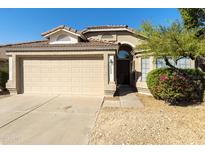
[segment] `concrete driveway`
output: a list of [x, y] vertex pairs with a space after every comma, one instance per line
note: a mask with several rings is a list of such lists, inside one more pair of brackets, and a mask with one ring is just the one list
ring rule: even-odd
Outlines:
[[21, 95], [18, 95], [5, 98], [0, 98], [0, 144], [88, 144], [88, 136], [89, 132], [94, 125], [97, 113], [99, 111], [103, 98], [101, 97], [68, 97], [59, 95], [57, 96], [39, 96]]

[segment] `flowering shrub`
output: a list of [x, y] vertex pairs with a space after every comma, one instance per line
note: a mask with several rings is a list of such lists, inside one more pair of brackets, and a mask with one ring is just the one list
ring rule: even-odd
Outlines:
[[147, 84], [150, 91], [155, 98], [164, 100], [169, 103], [174, 104], [195, 102], [199, 102], [203, 101], [203, 95], [205, 84], [203, 77], [204, 77], [204, 73], [198, 70], [194, 69], [183, 69], [179, 70], [183, 73], [178, 73], [169, 68], [159, 68], [161, 69], [156, 69], [150, 72], [147, 77]]
[[165, 74], [164, 74], [160, 76], [160, 81], [165, 81], [169, 79], [167, 75]]

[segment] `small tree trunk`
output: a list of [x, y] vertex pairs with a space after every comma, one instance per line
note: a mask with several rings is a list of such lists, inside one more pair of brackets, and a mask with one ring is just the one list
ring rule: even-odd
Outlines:
[[[170, 67], [170, 69], [171, 69], [176, 72], [176, 73], [185, 77], [189, 80], [191, 81], [192, 80], [205, 80], [204, 78], [200, 78], [199, 76], [191, 76], [187, 73], [184, 71], [180, 71], [182, 70], [176, 67], [171, 64], [166, 56], [164, 56], [164, 58], [166, 65]], [[204, 59], [205, 61], [205, 58]]]
[[176, 72], [176, 73], [185, 77], [189, 79], [190, 80], [193, 78], [188, 75], [190, 74], [185, 73], [185, 72], [180, 70], [180, 69], [176, 67], [171, 64], [166, 56], [164, 56], [164, 58], [166, 65], [170, 67], [170, 69], [171, 69]]
[[166, 56], [164, 56], [165, 64], [170, 67], [170, 69], [174, 70], [175, 72], [179, 74], [183, 75], [185, 74], [181, 72], [180, 69], [171, 64]]
[[166, 56], [164, 56], [165, 64], [171, 68], [171, 69], [175, 70], [179, 69], [177, 68], [171, 64]]
[[196, 68], [204, 72], [205, 72], [205, 57], [201, 56], [197, 56], [199, 57], [196, 57]]

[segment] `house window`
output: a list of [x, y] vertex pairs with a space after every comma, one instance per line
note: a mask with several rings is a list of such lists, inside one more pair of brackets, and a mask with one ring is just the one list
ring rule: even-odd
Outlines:
[[182, 68], [191, 68], [191, 59], [189, 58], [184, 58], [180, 59], [177, 63], [177, 67]]
[[59, 35], [56, 40], [57, 41], [67, 41], [65, 42], [70, 41], [70, 37], [68, 35], [62, 34], [63, 35]]
[[141, 70], [142, 76], [141, 77], [141, 81], [146, 81], [146, 79], [147, 75], [150, 70], [150, 59], [148, 58], [142, 58], [141, 61]]
[[159, 68], [163, 68], [167, 67], [163, 58], [157, 58], [156, 63], [156, 67]]
[[[164, 68], [168, 67], [165, 62], [163, 58], [157, 58], [156, 63], [156, 68]], [[169, 62], [173, 65], [175, 65], [173, 60], [170, 58], [168, 58]]]
[[[189, 58], [184, 58], [186, 57], [183, 58], [179, 60], [178, 59], [177, 66], [175, 63], [173, 59], [169, 58], [168, 59], [171, 64], [176, 67], [181, 68], [191, 68], [191, 59]], [[165, 63], [164, 59], [162, 58], [157, 58], [156, 63], [156, 67], [159, 68], [164, 68], [168, 67]]]
[[124, 50], [120, 50], [118, 53], [118, 59], [129, 59], [129, 55], [130, 56], [128, 52]]

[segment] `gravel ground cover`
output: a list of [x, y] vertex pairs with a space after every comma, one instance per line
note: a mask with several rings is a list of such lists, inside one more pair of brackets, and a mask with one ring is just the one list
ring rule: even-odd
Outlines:
[[200, 105], [195, 105], [183, 107], [179, 106], [171, 106], [166, 104], [162, 101], [155, 100], [153, 97], [144, 95], [136, 94], [143, 103], [145, 107], [143, 108], [131, 109], [133, 108], [116, 108], [108, 107], [102, 108], [98, 116], [95, 126], [91, 132], [89, 138], [90, 139], [89, 143], [92, 144], [138, 144], [142, 145], [147, 144], [198, 144], [205, 144], [205, 102]]

